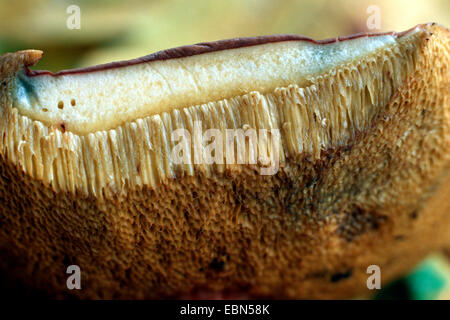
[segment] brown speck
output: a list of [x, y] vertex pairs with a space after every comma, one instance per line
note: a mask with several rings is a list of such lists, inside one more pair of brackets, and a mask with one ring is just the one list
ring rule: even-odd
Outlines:
[[58, 107], [59, 109], [63, 109], [64, 108], [64, 104], [63, 101], [59, 101], [58, 103]]
[[73, 108], [76, 104], [76, 100], [75, 99], [71, 99], [71, 106], [73, 106]]
[[63, 133], [66, 131], [66, 126], [64, 122], [63, 121], [60, 125], [60, 127]]

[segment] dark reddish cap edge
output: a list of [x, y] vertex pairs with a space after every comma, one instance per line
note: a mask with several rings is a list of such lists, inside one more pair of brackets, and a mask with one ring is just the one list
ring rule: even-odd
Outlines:
[[303, 36], [292, 34], [284, 34], [276, 35], [241, 38], [235, 38], [210, 42], [199, 43], [192, 45], [183, 46], [156, 52], [139, 58], [103, 64], [82, 68], [63, 70], [55, 73], [45, 70], [32, 70], [28, 68], [34, 65], [38, 60], [31, 64], [26, 66], [26, 74], [31, 77], [43, 75], [58, 76], [95, 72], [134, 65], [154, 61], [160, 61], [186, 57], [223, 50], [232, 49], [285, 41], [304, 41], [316, 44], [328, 44], [342, 41], [351, 40], [358, 38], [390, 35], [394, 37], [401, 37], [409, 33], [417, 28], [423, 28], [429, 25], [435, 25], [435, 23], [421, 24], [400, 33], [394, 32], [364, 33], [360, 33], [321, 40], [316, 40]]

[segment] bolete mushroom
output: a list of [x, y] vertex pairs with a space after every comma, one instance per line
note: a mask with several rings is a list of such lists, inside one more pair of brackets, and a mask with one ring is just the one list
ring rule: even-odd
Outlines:
[[[32, 49], [0, 56], [0, 238], [1, 266], [29, 286], [46, 290], [53, 295], [73, 294], [86, 298], [157, 298], [187, 294], [198, 289], [235, 293], [245, 292], [249, 297], [305, 298], [344, 298], [367, 292], [368, 266], [378, 265], [386, 282], [410, 269], [428, 253], [450, 244], [450, 177], [449, 30], [436, 24], [423, 24], [401, 33], [362, 34], [320, 41], [293, 35], [232, 39], [171, 49], [133, 60], [53, 73], [28, 69], [40, 59], [43, 52]], [[78, 265], [82, 273], [82, 291], [66, 289], [67, 266]]]

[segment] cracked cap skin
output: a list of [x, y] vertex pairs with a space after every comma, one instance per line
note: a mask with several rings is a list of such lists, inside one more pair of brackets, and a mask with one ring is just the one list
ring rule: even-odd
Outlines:
[[[294, 36], [283, 36], [228, 40], [168, 50], [133, 61], [56, 73], [28, 70], [43, 54], [33, 49], [0, 56], [0, 222], [0, 267], [29, 287], [43, 290], [56, 297], [74, 295], [83, 298], [154, 298], [187, 296], [200, 290], [252, 297], [279, 298], [344, 298], [367, 293], [367, 266], [380, 265], [384, 283], [407, 271], [430, 252], [450, 244], [450, 179], [449, 30], [437, 24], [423, 24], [404, 32], [353, 36], [321, 41]], [[260, 175], [257, 166], [249, 164], [174, 164], [171, 151], [176, 143], [169, 138], [176, 128], [192, 131], [195, 120], [202, 120], [202, 129], [240, 129], [246, 127], [281, 131], [280, 168], [274, 176]], [[72, 263], [81, 266], [83, 290], [67, 292], [65, 268]]]

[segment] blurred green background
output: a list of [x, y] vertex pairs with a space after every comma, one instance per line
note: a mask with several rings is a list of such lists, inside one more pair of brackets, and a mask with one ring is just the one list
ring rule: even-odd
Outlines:
[[[0, 0], [0, 53], [33, 48], [44, 50], [44, 57], [35, 68], [53, 71], [134, 58], [164, 49], [183, 45], [228, 38], [285, 33], [301, 34], [316, 39], [321, 39], [360, 32], [379, 31], [402, 31], [421, 23], [436, 22], [450, 28], [450, 0], [255, 0], [130, 0], [126, 1], [110, 0]], [[435, 253], [404, 278], [397, 280], [376, 295], [377, 299], [450, 299], [450, 267], [447, 256], [442, 253]], [[73, 15], [66, 10], [71, 4], [80, 7], [80, 29], [69, 29], [66, 22]], [[374, 12], [367, 9], [374, 5], [379, 8], [380, 28], [370, 30], [366, 22]]]
[[[403, 31], [419, 23], [436, 22], [450, 27], [450, 1], [446, 0], [279, 0], [131, 0], [124, 1], [111, 0], [0, 0], [0, 52], [32, 48], [44, 50], [45, 55], [37, 68], [56, 70], [133, 58], [171, 47], [228, 38], [271, 34], [288, 33], [300, 34], [316, 39], [321, 39], [360, 32], [375, 31]], [[69, 6], [75, 4], [81, 9], [81, 30], [71, 30], [67, 28], [66, 22], [70, 15], [66, 11]], [[380, 10], [380, 30], [368, 30], [367, 21], [370, 15], [366, 10], [375, 4]]]

